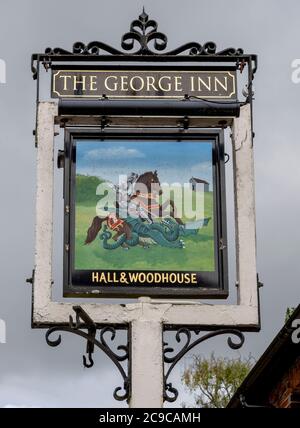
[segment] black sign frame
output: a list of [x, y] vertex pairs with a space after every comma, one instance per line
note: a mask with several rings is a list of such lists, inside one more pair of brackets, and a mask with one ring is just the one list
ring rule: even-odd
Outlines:
[[[144, 132], [140, 130], [130, 131], [113, 131], [107, 130], [103, 131], [89, 128], [65, 128], [64, 191], [64, 261], [63, 283], [64, 297], [111, 297], [134, 298], [143, 296], [177, 298], [228, 298], [228, 269], [226, 211], [226, 203], [224, 145], [224, 131], [219, 129], [213, 130], [188, 130], [184, 134], [167, 130], [148, 131]], [[214, 141], [213, 160], [214, 186], [214, 226], [216, 235], [215, 248], [216, 271], [208, 274], [203, 274], [203, 282], [207, 285], [202, 287], [197, 286], [181, 288], [175, 285], [171, 286], [135, 285], [124, 285], [102, 286], [92, 285], [82, 282], [85, 271], [73, 272], [75, 241], [75, 200], [74, 196], [75, 182], [74, 158], [75, 154], [74, 145], [75, 141], [88, 138], [105, 140], [109, 139], [122, 140], [175, 140], [184, 143], [185, 139], [198, 141], [208, 139]]]

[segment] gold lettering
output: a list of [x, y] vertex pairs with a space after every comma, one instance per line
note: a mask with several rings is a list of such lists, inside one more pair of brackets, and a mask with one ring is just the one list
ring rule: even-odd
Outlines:
[[96, 272], [92, 272], [92, 282], [103, 283], [107, 284], [108, 283], [116, 284], [120, 283], [125, 284], [134, 283], [138, 283], [142, 284], [146, 282], [148, 283], [165, 284], [163, 283], [181, 284], [185, 283], [186, 284], [197, 284], [197, 277], [196, 273], [191, 273], [157, 272], [154, 273], [150, 272], [120, 272], [120, 279], [117, 272]]
[[92, 282], [98, 282], [99, 278], [99, 276], [98, 272], [92, 272]]
[[207, 77], [208, 81], [209, 82], [205, 82], [201, 77], [198, 77], [198, 90], [200, 91], [202, 90], [201, 85], [205, 86], [205, 88], [209, 91], [211, 91], [211, 76], [209, 76]]
[[182, 77], [180, 76], [175, 76], [175, 91], [178, 92], [182, 91], [182, 81], [181, 83]]
[[186, 272], [184, 276], [185, 280], [185, 283], [189, 284], [191, 280], [190, 275], [187, 273]]
[[182, 284], [184, 281], [184, 275], [182, 274], [178, 274], [177, 281], [178, 283]]
[[60, 76], [58, 77], [64, 79], [63, 88], [64, 91], [68, 90], [67, 89], [67, 79], [72, 77], [68, 75], [63, 75], [65, 76]]
[[169, 276], [169, 282], [174, 283], [176, 283], [177, 279], [177, 277], [175, 273], [171, 273]]
[[[115, 76], [109, 76], [105, 78], [104, 85], [107, 90], [112, 91], [116, 91], [117, 89], [117, 77]], [[114, 79], [114, 82], [112, 87], [107, 85], [109, 85], [109, 79]]]
[[158, 89], [154, 86], [155, 80], [156, 79], [152, 76], [146, 76], [147, 91], [150, 91], [150, 87], [156, 92]]
[[85, 91], [86, 89], [86, 76], [82, 76], [81, 79], [82, 80], [76, 80], [81, 78], [80, 77], [79, 75], [78, 79], [77, 76], [73, 76], [73, 89], [74, 91], [78, 89], [78, 85], [81, 84], [82, 84], [82, 90]]
[[143, 272], [142, 271], [139, 275], [139, 281], [140, 283], [144, 283], [146, 280], [146, 274]]
[[120, 76], [121, 84], [121, 91], [127, 91], [128, 89], [128, 76]]
[[218, 91], [217, 86], [217, 84], [223, 88], [225, 92], [226, 91], [229, 89], [227, 89], [228, 87], [227, 76], [224, 76], [224, 85], [216, 76], [215, 79], [215, 87], [214, 91], [216, 92]]
[[150, 273], [147, 274], [147, 282], [151, 283], [152, 281], [153, 283], [154, 278], [154, 274], [150, 272]]
[[194, 88], [194, 76], [192, 76], [190, 77], [191, 85], [191, 91], [192, 91], [196, 90]]
[[90, 91], [95, 91], [98, 89], [93, 85], [96, 85], [97, 81], [96, 82], [97, 76], [95, 75], [91, 75], [90, 78]]
[[168, 273], [162, 273], [161, 278], [162, 282], [167, 282], [168, 280]]
[[98, 282], [102, 282], [107, 283], [106, 277], [104, 272], [101, 272], [100, 277], [100, 279], [98, 279]]
[[[130, 87], [133, 91], [137, 91], [137, 92], [142, 90], [144, 87], [144, 79], [143, 81], [142, 77], [138, 76], [133, 76], [130, 80]], [[140, 86], [139, 88], [135, 87], [134, 86], [133, 82], [135, 81], [133, 80], [139, 80], [140, 82]]]
[[138, 281], [138, 273], [135, 273], [129, 272], [129, 276], [130, 282], [134, 282], [134, 283]]
[[[159, 79], [158, 84], [159, 88], [163, 91], [165, 92], [169, 92], [171, 90], [171, 86], [170, 79], [172, 79], [168, 76], [163, 76]], [[166, 87], [163, 87], [162, 82], [163, 80], [167, 80], [167, 78], [169, 82]]]
[[156, 283], [160, 283], [161, 281], [161, 277], [160, 273], [155, 273], [154, 276], [154, 282]]

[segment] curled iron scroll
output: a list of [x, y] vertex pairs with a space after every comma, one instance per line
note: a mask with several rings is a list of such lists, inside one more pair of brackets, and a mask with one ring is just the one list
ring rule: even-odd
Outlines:
[[[168, 346], [167, 342], [163, 342], [163, 351], [164, 363], [169, 364], [169, 366], [164, 376], [164, 400], [170, 402], [176, 401], [178, 394], [178, 390], [168, 380], [171, 373], [174, 368], [184, 355], [201, 343], [211, 338], [221, 335], [229, 335], [227, 340], [228, 346], [232, 349], [239, 349], [243, 344], [245, 339], [243, 333], [239, 330], [227, 328], [214, 331], [205, 334], [200, 337], [199, 338], [200, 330], [193, 330], [184, 327], [176, 331], [175, 338], [179, 344], [183, 344], [181, 348], [176, 353], [173, 347]], [[196, 339], [192, 340], [192, 332], [194, 332], [197, 337]], [[231, 336], [235, 336], [239, 341], [233, 341]]]
[[[95, 346], [104, 352], [114, 364], [123, 378], [123, 387], [116, 387], [113, 394], [114, 398], [119, 401], [130, 399], [130, 382], [129, 377], [121, 363], [125, 361], [129, 361], [129, 342], [125, 345], [119, 345], [116, 349], [122, 353], [117, 353], [108, 345], [108, 341], [113, 342], [116, 337], [117, 329], [111, 326], [106, 326], [100, 329], [99, 335], [99, 339], [96, 338], [97, 329], [94, 323], [86, 323], [82, 322], [82, 317], [89, 319], [88, 315], [79, 307], [74, 307], [76, 314], [76, 320], [74, 324], [72, 316], [70, 318], [69, 325], [64, 325], [54, 326], [48, 329], [45, 336], [47, 344], [52, 347], [55, 347], [60, 345], [62, 341], [62, 337], [60, 333], [57, 338], [52, 338], [52, 335], [56, 333], [67, 332], [77, 335], [85, 339], [87, 343], [87, 356], [83, 355], [83, 363], [86, 368], [91, 368], [94, 364], [92, 357], [92, 354]], [[110, 339], [105, 339], [106, 333], [110, 333]]]

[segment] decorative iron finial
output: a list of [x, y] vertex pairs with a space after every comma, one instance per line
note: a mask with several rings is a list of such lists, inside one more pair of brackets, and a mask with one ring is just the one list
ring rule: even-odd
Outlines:
[[138, 17], [142, 20], [146, 20], [144, 21], [148, 20], [148, 15], [145, 11], [145, 7], [143, 6], [142, 14]]
[[145, 11], [144, 6], [142, 12], [139, 16], [139, 19], [132, 22], [130, 26], [130, 31], [123, 35], [121, 42], [121, 45], [124, 50], [129, 51], [133, 49], [135, 41], [139, 43], [140, 47], [134, 54], [137, 55], [143, 54], [144, 55], [154, 55], [157, 53], [149, 49], [148, 44], [152, 41], [154, 41], [154, 46], [155, 50], [160, 51], [164, 50], [167, 45], [167, 36], [162, 33], [157, 31], [158, 26], [157, 22], [153, 20], [149, 20], [148, 14]]

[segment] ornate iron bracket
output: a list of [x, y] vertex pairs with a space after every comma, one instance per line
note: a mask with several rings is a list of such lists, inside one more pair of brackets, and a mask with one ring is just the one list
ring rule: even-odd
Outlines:
[[[127, 341], [126, 345], [118, 345], [116, 350], [121, 351], [121, 354], [116, 353], [109, 345], [105, 337], [106, 333], [110, 333], [110, 341], [114, 341], [117, 331], [117, 327], [110, 326], [98, 327], [84, 310], [79, 306], [74, 306], [73, 308], [76, 314], [76, 319], [74, 323], [72, 315], [70, 316], [69, 325], [60, 325], [49, 328], [46, 333], [46, 341], [49, 346], [55, 347], [61, 344], [61, 335], [59, 335], [57, 339], [50, 339], [51, 335], [56, 332], [67, 332], [75, 334], [82, 337], [86, 340], [86, 355], [83, 355], [83, 366], [90, 369], [94, 364], [92, 356], [95, 346], [102, 350], [111, 360], [117, 368], [123, 379], [123, 387], [119, 387], [115, 388], [113, 395], [117, 401], [129, 400], [130, 396], [130, 336], [128, 326], [127, 329]], [[99, 339], [96, 338], [97, 331], [99, 328]], [[127, 360], [127, 371], [125, 364], [120, 364], [125, 362]], [[124, 392], [120, 394], [123, 389]]]
[[[185, 328], [179, 328], [175, 334], [175, 338], [178, 343], [182, 343], [182, 337], [185, 337], [185, 342], [180, 350], [172, 356], [169, 356], [170, 353], [174, 353], [174, 348], [168, 346], [168, 342], [163, 342], [163, 357], [165, 365], [164, 366], [164, 401], [173, 402], [178, 398], [178, 390], [173, 386], [171, 382], [168, 382], [169, 376], [176, 365], [182, 358], [185, 355], [196, 346], [205, 341], [216, 336], [222, 335], [232, 335], [238, 338], [239, 342], [234, 342], [229, 336], [227, 340], [228, 346], [232, 349], [239, 349], [243, 344], [245, 339], [243, 333], [238, 330], [230, 328], [226, 328], [210, 332], [207, 333], [193, 340], [192, 337], [192, 331], [198, 337], [202, 330]], [[170, 366], [167, 368], [166, 364]]]

